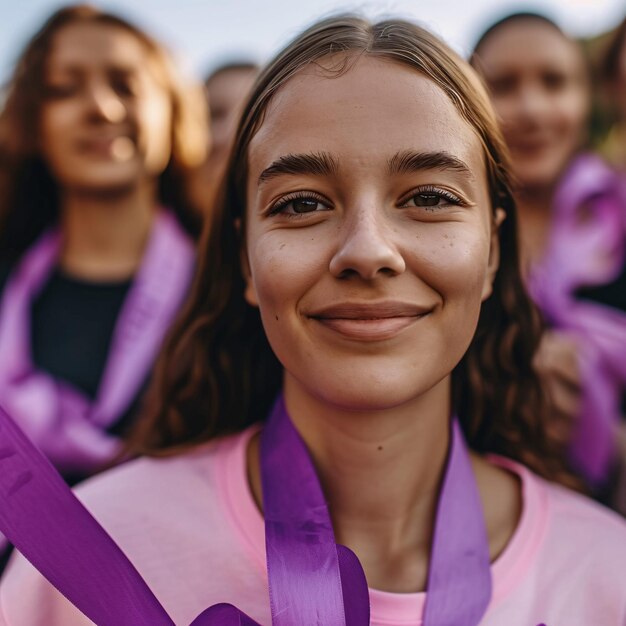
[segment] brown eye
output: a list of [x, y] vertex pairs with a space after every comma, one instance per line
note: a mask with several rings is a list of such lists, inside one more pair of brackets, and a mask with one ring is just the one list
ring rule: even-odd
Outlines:
[[274, 206], [270, 211], [270, 215], [284, 214], [290, 216], [302, 215], [331, 210], [328, 202], [315, 196], [307, 195], [291, 197], [288, 196]]
[[120, 97], [130, 97], [136, 95], [137, 89], [136, 80], [128, 72], [121, 72], [113, 71], [109, 77], [109, 82], [112, 90]]
[[448, 190], [430, 186], [425, 186], [421, 189], [415, 190], [403, 200], [399, 203], [401, 207], [407, 208], [442, 209], [446, 207], [461, 206], [466, 206], [466, 203], [459, 197]]
[[501, 76], [488, 81], [490, 92], [495, 96], [504, 96], [513, 93], [517, 87], [517, 81], [516, 77], [511, 75], [512, 76]]
[[555, 72], [547, 72], [543, 74], [542, 79], [543, 84], [548, 90], [553, 91], [557, 91], [563, 89], [567, 82], [567, 77], [563, 73]]
[[422, 193], [414, 195], [413, 199], [416, 206], [430, 207], [438, 205], [442, 197], [436, 194], [426, 193]]
[[320, 203], [316, 199], [312, 198], [300, 198], [292, 201], [291, 204], [295, 213], [306, 213], [315, 211]]

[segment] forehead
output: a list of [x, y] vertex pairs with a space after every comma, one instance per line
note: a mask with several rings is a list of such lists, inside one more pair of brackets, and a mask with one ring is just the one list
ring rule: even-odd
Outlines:
[[139, 69], [148, 59], [148, 51], [143, 43], [132, 33], [118, 26], [91, 22], [75, 22], [63, 27], [54, 35], [47, 65], [48, 70], [56, 70], [72, 68], [88, 68], [92, 66], [107, 65]]
[[551, 25], [535, 19], [521, 19], [500, 26], [488, 36], [481, 46], [478, 54], [483, 68], [487, 73], [499, 73], [511, 69], [538, 68], [550, 66], [567, 71], [583, 72], [582, 55], [576, 44], [568, 39]]
[[338, 76], [330, 76], [313, 64], [288, 81], [274, 97], [267, 110], [262, 125], [250, 144], [249, 153], [250, 174], [283, 155], [294, 153], [329, 152], [339, 159], [362, 164], [385, 161], [399, 151], [410, 150], [421, 152], [444, 151], [458, 157], [468, 163], [478, 178], [484, 170], [482, 147], [472, 127], [461, 116], [447, 95], [432, 81], [416, 70], [385, 59], [363, 56], [346, 72]]
[[236, 104], [243, 99], [252, 86], [256, 77], [256, 73], [253, 69], [231, 69], [223, 71], [219, 73], [207, 81], [206, 86], [211, 102], [215, 104], [217, 102], [227, 104], [231, 104], [232, 100]]

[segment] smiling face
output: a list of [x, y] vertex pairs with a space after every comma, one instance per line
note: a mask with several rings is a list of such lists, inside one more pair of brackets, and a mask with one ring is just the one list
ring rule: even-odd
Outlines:
[[477, 52], [480, 62], [479, 66], [490, 89], [494, 106], [502, 124], [503, 133], [511, 153], [513, 172], [523, 186], [530, 189], [552, 188], [574, 153], [583, 142], [589, 105], [588, 90], [581, 53], [576, 46], [551, 25], [535, 19], [519, 19], [501, 26], [487, 36]]
[[45, 71], [44, 85], [45, 97], [40, 114], [40, 148], [44, 159], [61, 187], [102, 190], [132, 186], [142, 179], [159, 175], [169, 162], [171, 148], [172, 110], [171, 97], [157, 77], [155, 62], [146, 46], [131, 33], [117, 26], [85, 22], [77, 22], [61, 28], [55, 36]]
[[250, 147], [245, 241], [249, 273], [245, 298], [259, 307], [268, 341], [286, 370], [286, 383], [338, 406], [363, 410], [381, 409], [409, 402], [447, 378], [465, 352], [474, 334], [482, 302], [489, 294], [499, 256], [481, 143], [444, 93], [422, 74], [396, 63], [364, 56], [345, 74], [331, 79], [313, 66], [294, 77], [276, 94]]

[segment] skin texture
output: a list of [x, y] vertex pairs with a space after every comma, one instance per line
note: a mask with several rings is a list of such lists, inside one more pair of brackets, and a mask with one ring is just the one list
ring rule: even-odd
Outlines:
[[41, 151], [51, 170], [62, 186], [81, 189], [129, 187], [140, 183], [142, 179], [160, 174], [169, 161], [171, 146], [172, 107], [170, 97], [156, 76], [154, 64], [145, 46], [132, 34], [114, 26], [76, 22], [65, 27], [56, 34], [48, 61], [45, 81], [47, 94], [41, 116]]
[[589, 108], [588, 87], [581, 53], [575, 44], [549, 25], [536, 20], [520, 19], [500, 27], [487, 38], [478, 51], [479, 66], [491, 91], [493, 104], [502, 123], [504, 135], [511, 152], [514, 173], [524, 189], [552, 189], [575, 151], [580, 147], [585, 135], [585, 126]]
[[[504, 215], [491, 209], [480, 142], [443, 92], [424, 76], [401, 65], [365, 56], [339, 77], [329, 78], [314, 66], [295, 76], [278, 92], [250, 146], [244, 256], [249, 268], [245, 295], [249, 303], [259, 307], [269, 342], [285, 368], [284, 394], [292, 419], [309, 447], [327, 495], [337, 539], [357, 551], [371, 586], [392, 591], [418, 591], [425, 583], [434, 506], [448, 444], [450, 373], [472, 340], [482, 301], [489, 296], [498, 261], [497, 225]], [[476, 473], [484, 500], [493, 556], [502, 549], [515, 526], [519, 509], [516, 480], [475, 458]], [[463, 168], [417, 166], [404, 172], [390, 166], [398, 153], [443, 153], [463, 164]], [[251, 487], [260, 502], [256, 441], [249, 452]], [[284, 168], [288, 155], [309, 155], [296, 167]], [[326, 155], [327, 169], [319, 165], [320, 154]]]

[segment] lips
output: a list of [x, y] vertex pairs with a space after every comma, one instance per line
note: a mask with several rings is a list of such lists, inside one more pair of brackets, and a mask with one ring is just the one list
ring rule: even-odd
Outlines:
[[83, 154], [88, 155], [106, 158], [112, 158], [115, 160], [125, 160], [129, 153], [134, 152], [134, 142], [128, 135], [122, 134], [114, 135], [96, 135], [82, 138], [78, 143], [78, 147]]
[[308, 314], [308, 316], [329, 330], [340, 334], [350, 339], [365, 341], [378, 341], [392, 338], [411, 325], [431, 313], [434, 307], [426, 307], [402, 302], [356, 303], [348, 302], [332, 305]]

